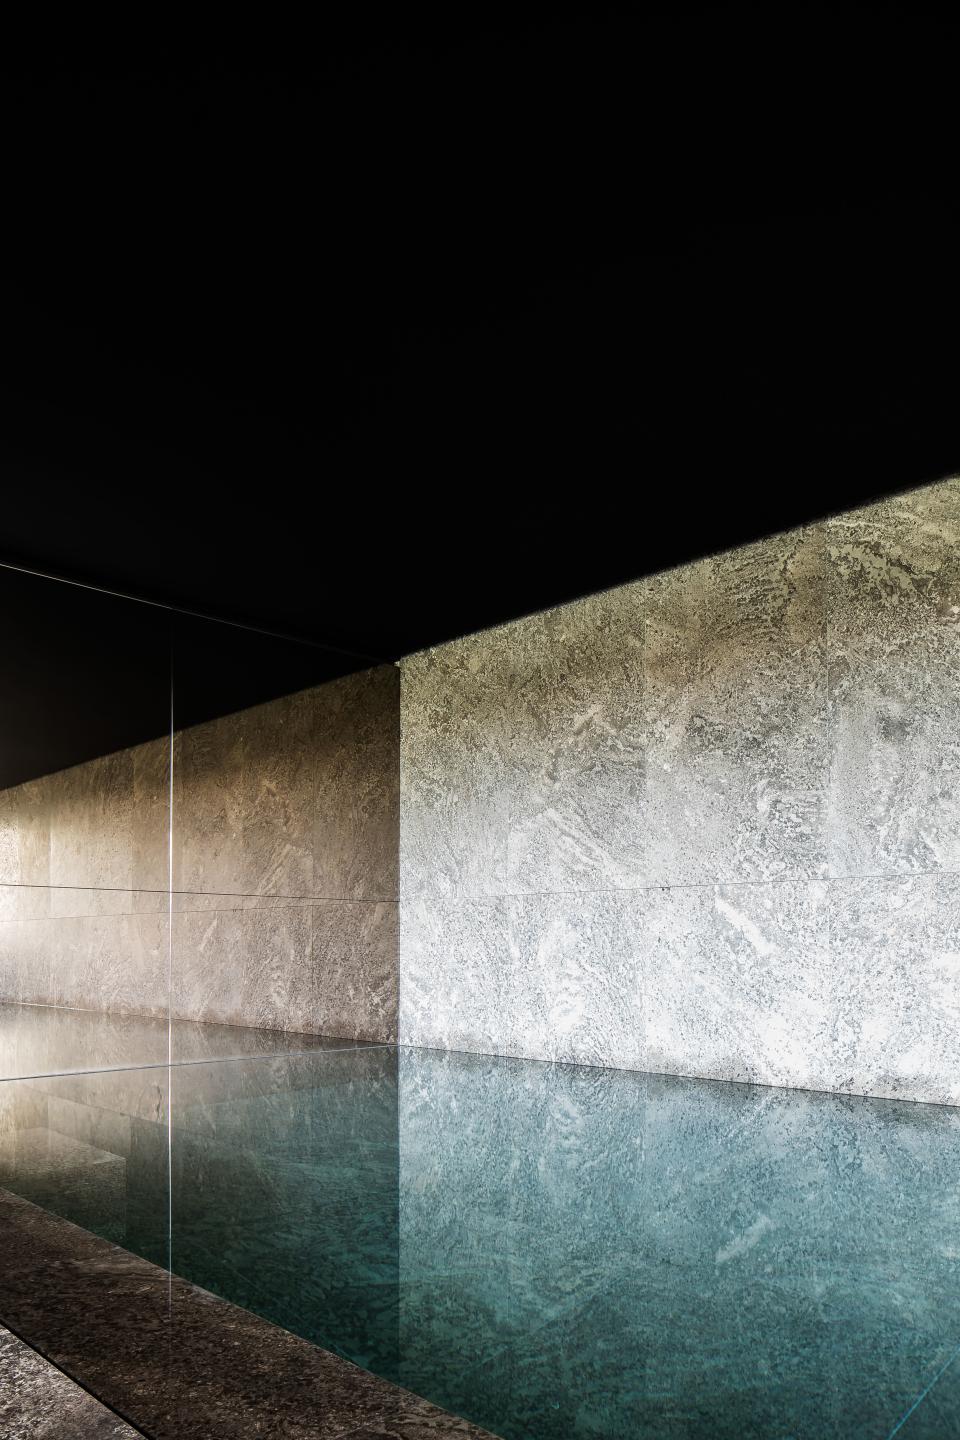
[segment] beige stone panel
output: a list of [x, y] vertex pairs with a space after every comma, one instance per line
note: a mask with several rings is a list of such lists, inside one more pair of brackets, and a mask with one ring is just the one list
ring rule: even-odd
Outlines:
[[396, 902], [346, 904], [338, 901], [322, 901], [313, 906], [312, 968], [316, 981], [317, 1005], [323, 1034], [365, 1041], [395, 1042], [397, 1038], [398, 1012], [398, 908]]
[[335, 899], [396, 900], [397, 894], [399, 819], [400, 670], [386, 664], [309, 691], [314, 708], [314, 766], [313, 895]]
[[308, 896], [312, 893], [313, 709], [309, 692], [301, 692], [178, 732], [174, 738], [173, 777], [173, 888], [178, 891]]

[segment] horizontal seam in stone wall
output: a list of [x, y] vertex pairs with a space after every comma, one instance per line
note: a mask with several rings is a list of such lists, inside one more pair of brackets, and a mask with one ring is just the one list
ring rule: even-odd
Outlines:
[[287, 894], [282, 892], [246, 892], [169, 889], [155, 889], [147, 887], [113, 887], [70, 885], [46, 885], [27, 882], [0, 882], [0, 891], [16, 889], [74, 893], [80, 891], [90, 894], [133, 894], [167, 896], [222, 896], [226, 898], [243, 898], [311, 903], [318, 901], [334, 901], [359, 904], [378, 903], [397, 903], [397, 895], [361, 897], [322, 894], [302, 895]]
[[636, 894], [677, 890], [713, 890], [727, 888], [761, 888], [777, 885], [833, 885], [872, 880], [897, 881], [948, 876], [960, 876], [960, 869], [943, 869], [902, 872], [871, 872], [826, 876], [784, 876], [761, 880], [721, 880], [694, 882], [656, 883], [627, 887], [610, 886], [573, 889], [514, 891], [432, 891], [401, 895], [399, 903], [403, 905], [422, 901], [459, 900], [519, 900], [544, 896], [562, 896], [581, 897], [604, 894]]
[[[77, 914], [62, 914], [22, 917], [0, 918], [0, 927], [15, 925], [33, 925], [43, 922], [62, 922], [84, 920], [107, 920], [125, 918], [148, 918], [153, 917], [168, 918], [168, 910], [155, 910], [90, 912]], [[222, 906], [174, 910], [173, 915], [264, 914], [254, 907]], [[271, 911], [285, 911], [289, 909], [306, 909], [323, 903], [340, 903], [333, 901], [308, 901], [301, 904], [286, 904], [269, 907]], [[375, 906], [399, 906], [399, 901], [382, 901], [350, 902]]]
[[[77, 914], [61, 914], [0, 918], [0, 928], [12, 925], [33, 925], [43, 922], [51, 923], [84, 920], [107, 920], [125, 918], [141, 918], [160, 917], [166, 920], [169, 914], [166, 908], [153, 910], [88, 912]], [[371, 906], [398, 906], [399, 902], [395, 900], [381, 900], [341, 902], [337, 900], [321, 899], [270, 906], [268, 911], [260, 910], [256, 907], [230, 906], [225, 905], [188, 908], [173, 911], [173, 915], [226, 914], [258, 914], [295, 909], [299, 910], [332, 903], [347, 903]]]
[[[322, 904], [357, 904], [357, 906], [382, 906], [388, 904], [399, 906], [400, 900], [349, 900], [339, 896], [310, 896], [303, 900], [284, 897], [281, 904], [273, 904], [262, 909], [252, 904], [209, 904], [209, 906], [195, 906], [190, 909], [174, 910], [174, 917], [178, 914], [268, 914], [275, 910], [307, 910], [312, 906], [322, 906]], [[134, 914], [154, 914], [153, 910], [135, 910]], [[60, 916], [40, 916], [40, 919], [58, 920]], [[233, 898], [229, 896], [219, 896], [225, 901]], [[237, 896], [236, 900], [242, 900], [244, 896]]]
[[42, 922], [54, 922], [80, 920], [101, 920], [129, 918], [167, 917], [168, 912], [166, 908], [152, 910], [87, 912], [76, 914], [52, 914], [21, 917], [0, 918], [0, 926], [23, 924], [36, 924]]

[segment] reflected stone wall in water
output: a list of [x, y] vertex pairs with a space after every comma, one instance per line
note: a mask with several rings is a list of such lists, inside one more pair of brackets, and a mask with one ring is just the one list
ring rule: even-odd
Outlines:
[[[7, 1083], [0, 1087], [0, 1185], [36, 1200], [203, 1285], [513, 1440], [655, 1436], [660, 1440], [832, 1440], [886, 1437], [960, 1346], [960, 1112], [953, 1109], [478, 1056], [373, 1048]], [[941, 1380], [934, 1389], [941, 1435], [954, 1434], [960, 1413]]]
[[388, 1376], [397, 1370], [398, 1308], [398, 1194], [396, 1054], [386, 1048], [374, 1047], [232, 1062], [13, 1081], [0, 1086], [0, 1185], [314, 1341]]
[[[638, 1436], [885, 1435], [960, 1340], [960, 1117], [945, 1109], [488, 1058], [405, 1051], [400, 1069], [400, 1208], [401, 1382], [417, 1389], [433, 1383], [431, 1397], [509, 1437]], [[437, 1387], [434, 1355], [455, 1342], [463, 1363]]]

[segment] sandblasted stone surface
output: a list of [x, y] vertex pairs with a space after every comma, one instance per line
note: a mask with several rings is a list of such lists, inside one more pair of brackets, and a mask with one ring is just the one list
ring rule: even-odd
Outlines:
[[960, 1043], [955, 1004], [955, 877], [960, 874], [960, 480], [950, 479], [410, 657], [402, 665], [400, 1039], [408, 1043], [959, 1103]]

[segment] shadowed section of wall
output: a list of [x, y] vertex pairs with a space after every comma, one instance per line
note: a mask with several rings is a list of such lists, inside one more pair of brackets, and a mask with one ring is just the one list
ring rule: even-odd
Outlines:
[[401, 1040], [415, 1044], [960, 1103], [957, 978], [960, 932], [960, 481], [949, 480], [411, 657], [402, 666]]
[[174, 1014], [188, 1018], [386, 1041], [397, 1038], [397, 887], [399, 800], [399, 670], [388, 664], [184, 730], [174, 737], [173, 834], [173, 896]]
[[383, 666], [181, 731], [173, 737], [172, 846], [169, 741], [152, 742], [0, 792], [0, 996], [6, 1000], [166, 1018], [171, 984], [173, 1017], [378, 1040], [395, 1039], [397, 1010], [398, 670]]

